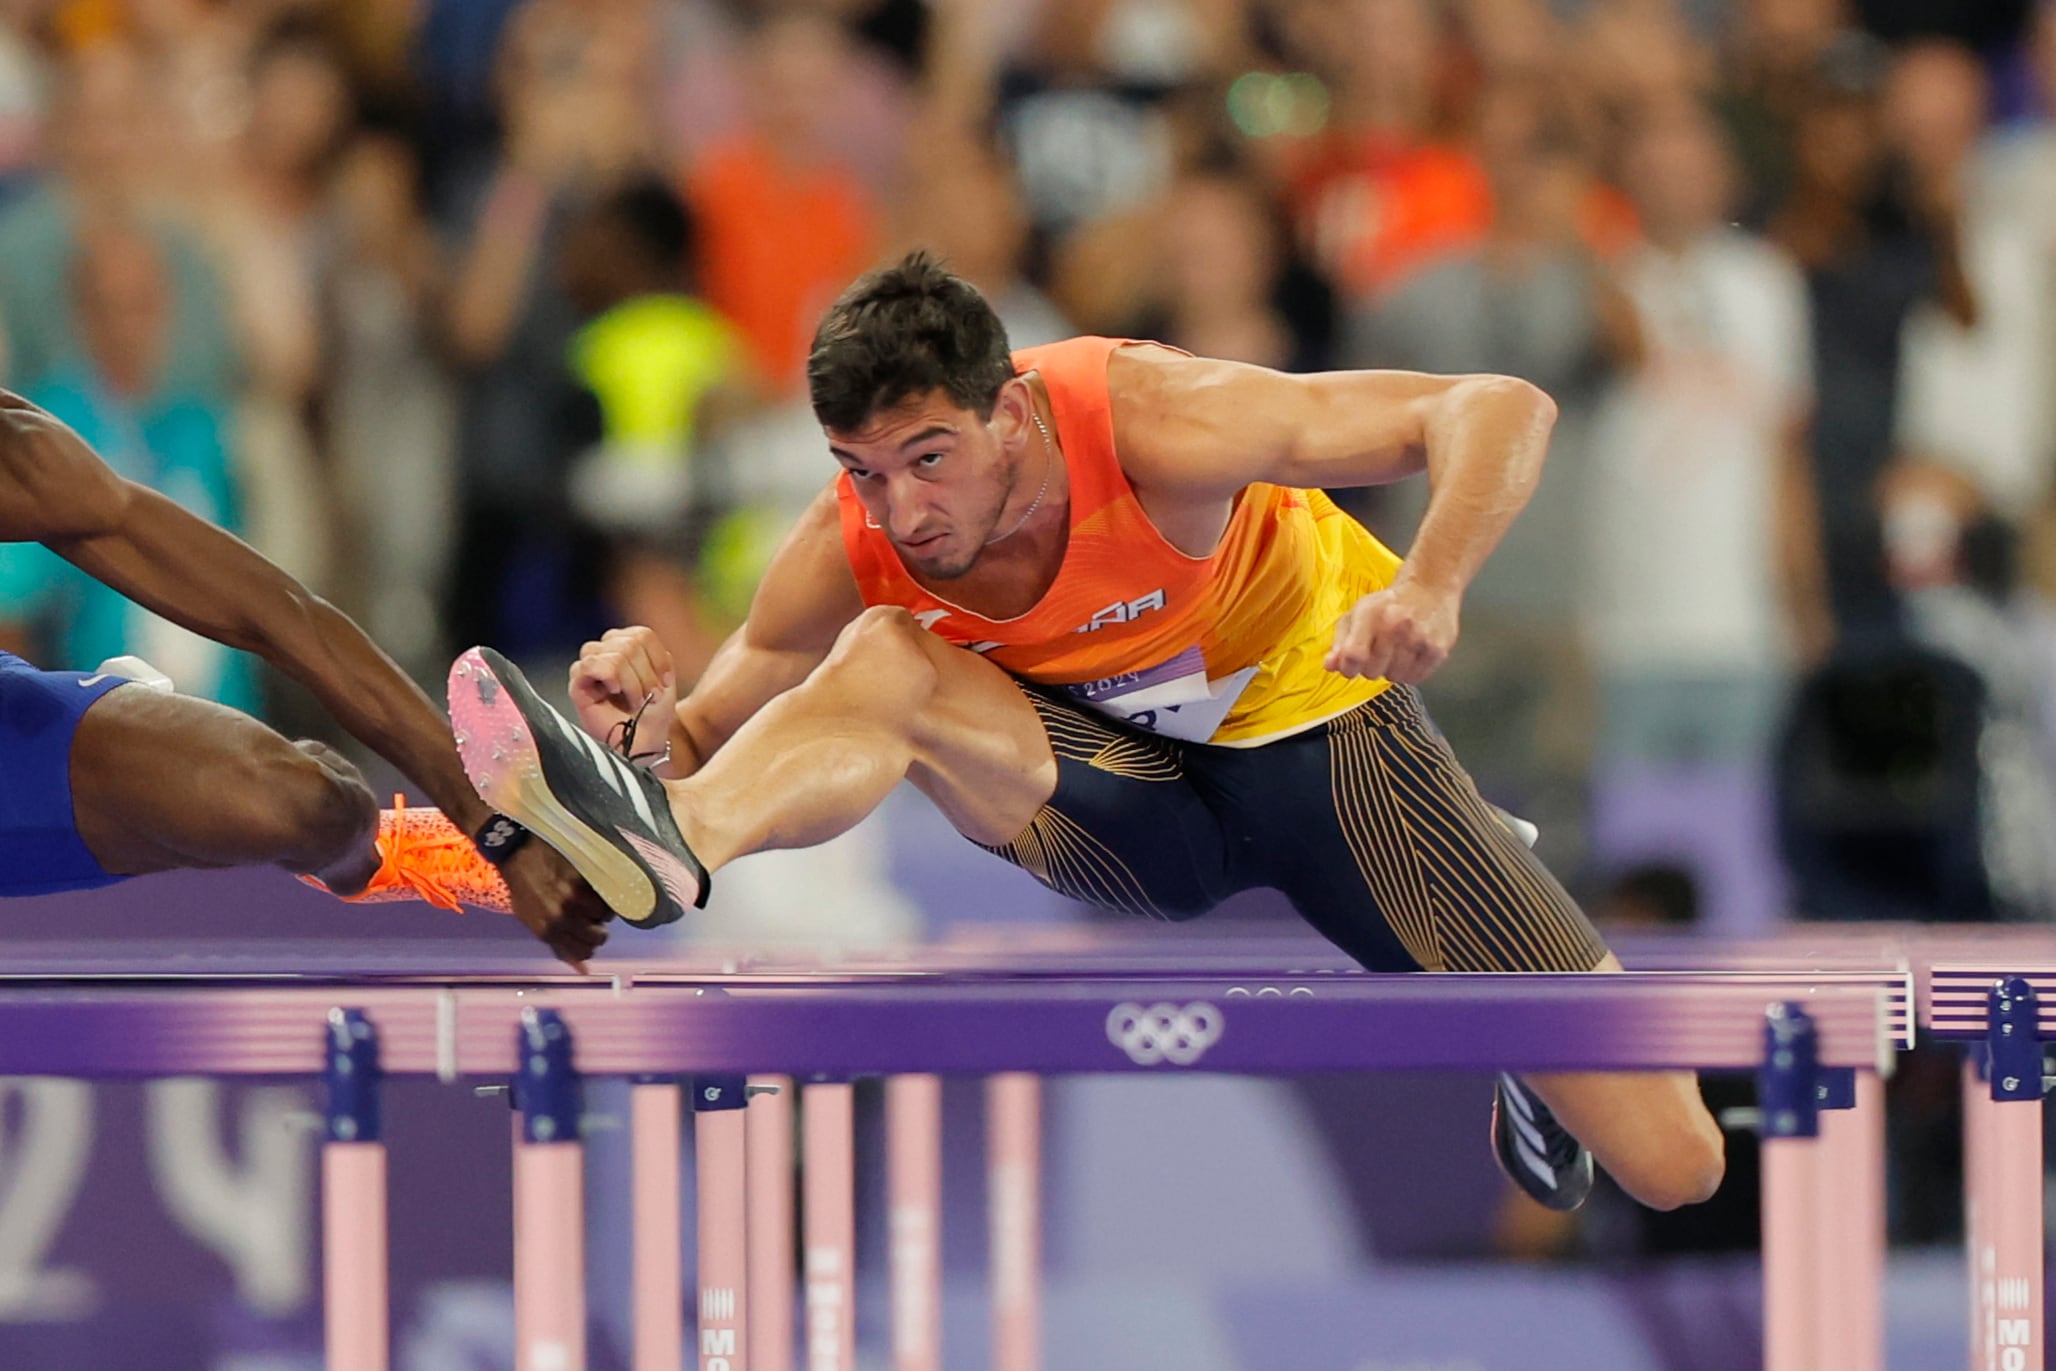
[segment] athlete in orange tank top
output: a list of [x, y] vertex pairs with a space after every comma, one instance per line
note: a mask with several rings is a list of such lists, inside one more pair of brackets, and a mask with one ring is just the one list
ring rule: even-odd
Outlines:
[[1083, 337], [1014, 353], [1016, 371], [1040, 377], [1052, 416], [1052, 437], [1069, 481], [1069, 539], [1055, 581], [1028, 612], [1011, 618], [988, 619], [924, 586], [909, 573], [884, 531], [869, 520], [846, 471], [836, 483], [843, 541], [865, 604], [902, 606], [946, 641], [977, 651], [1020, 679], [1062, 689], [1076, 700], [1139, 728], [1187, 741], [1248, 746], [1303, 730], [1354, 708], [1386, 688], [1386, 680], [1343, 677], [1322, 666], [1337, 622], [1361, 597], [1388, 585], [1401, 560], [1319, 492], [1257, 482], [1244, 488], [1216, 548], [1204, 558], [1182, 553], [1161, 535], [1130, 486], [1115, 448], [1106, 371], [1108, 359], [1126, 340]]
[[[1478, 793], [1410, 689], [1433, 674], [1457, 642], [1462, 593], [1536, 486], [1555, 412], [1546, 395], [1515, 378], [1362, 371], [1291, 375], [1139, 343], [1087, 337], [1013, 354], [998, 316], [973, 286], [918, 252], [855, 283], [824, 317], [808, 360], [810, 403], [842, 475], [825, 487], [774, 556], [747, 618], [681, 701], [670, 656], [648, 628], [616, 629], [586, 648], [570, 679], [584, 732], [558, 718], [501, 663], [454, 682], [497, 720], [481, 777], [582, 861], [590, 879], [678, 918], [736, 856], [826, 841], [869, 813], [904, 780], [926, 793], [959, 832], [1073, 899], [1159, 918], [1192, 917], [1243, 889], [1270, 887], [1362, 965], [1377, 970], [1573, 971], [1618, 967], [1572, 899]], [[1688, 1072], [1625, 1077], [1501, 1077], [1493, 1149], [1510, 1176], [1545, 1205], [1573, 1208], [1590, 1188], [1594, 1154], [1635, 1197], [1664, 1208], [1705, 1197], [1721, 1175], [1721, 1138]], [[1404, 566], [1317, 490], [1425, 475], [1430, 499]], [[664, 782], [648, 779], [592, 740], [646, 752], [632, 727], [650, 709], [671, 715]]]

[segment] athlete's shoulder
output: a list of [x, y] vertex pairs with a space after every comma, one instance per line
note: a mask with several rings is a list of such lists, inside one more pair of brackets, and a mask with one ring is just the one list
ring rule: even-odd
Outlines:
[[1138, 340], [1118, 350], [1108, 360], [1106, 375], [1109, 411], [1117, 450], [1133, 476], [1135, 462], [1153, 470], [1166, 450], [1174, 453], [1193, 443], [1195, 422], [1208, 414], [1235, 389], [1242, 374], [1256, 369], [1217, 359], [1196, 356], [1165, 344]]
[[862, 609], [862, 601], [843, 535], [836, 481], [831, 481], [810, 503], [771, 558], [750, 610], [752, 624], [761, 619], [799, 637], [813, 637], [825, 630], [830, 633]]
[[796, 557], [812, 561], [847, 563], [842, 534], [845, 478], [839, 474], [827, 481], [801, 514], [779, 550], [780, 557], [790, 550]]
[[1107, 383], [1110, 400], [1118, 405], [1159, 402], [1183, 388], [1202, 382], [1209, 369], [1220, 365], [1172, 346], [1151, 340], [1123, 340], [1107, 357]]
[[1015, 375], [1039, 374], [1047, 385], [1075, 389], [1082, 383], [1090, 385], [1103, 375], [1106, 354], [1120, 341], [1091, 335], [1080, 335], [1011, 351], [1011, 355]]
[[771, 558], [771, 567], [765, 571], [765, 583], [774, 579], [793, 588], [806, 588], [807, 596], [838, 596], [842, 589], [855, 590], [855, 578], [849, 566], [849, 550], [843, 541], [843, 503], [839, 497], [840, 478], [820, 488]]

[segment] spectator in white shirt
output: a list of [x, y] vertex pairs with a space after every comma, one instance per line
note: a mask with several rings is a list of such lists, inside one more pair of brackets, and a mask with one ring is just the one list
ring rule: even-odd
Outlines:
[[1605, 701], [1601, 754], [1617, 761], [1657, 765], [1760, 764], [1794, 656], [1824, 653], [1829, 632], [1814, 510], [1802, 443], [1811, 400], [1808, 310], [1803, 279], [1783, 252], [1726, 222], [1735, 184], [1732, 157], [1709, 117], [1683, 106], [1641, 129], [1628, 151], [1626, 184], [1637, 202], [1647, 239], [1620, 263], [1621, 282], [1641, 316], [1646, 360], [1613, 390], [1598, 422], [1593, 453], [1590, 628]]

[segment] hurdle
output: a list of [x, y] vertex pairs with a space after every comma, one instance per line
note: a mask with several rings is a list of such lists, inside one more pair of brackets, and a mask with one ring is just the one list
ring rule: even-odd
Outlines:
[[[699, 1346], [735, 1350], [701, 1358], [702, 1371], [788, 1371], [747, 1337], [757, 1325], [745, 1244], [733, 1243], [738, 1211], [747, 1225], [748, 1115], [742, 1072], [776, 1068], [805, 1081], [944, 1074], [996, 1078], [994, 1111], [1016, 1110], [1016, 1137], [1032, 1135], [1031, 1088], [1040, 1074], [1506, 1069], [1519, 1071], [1701, 1069], [1754, 1070], [1766, 1064], [1766, 1006], [1794, 1004], [1788, 1025], [1814, 1048], [1791, 1061], [1805, 1099], [1817, 1095], [1808, 1071], [1885, 1072], [1895, 1046], [1887, 994], [1876, 985], [1777, 975], [1631, 974], [1615, 976], [1318, 976], [1254, 983], [1177, 976], [915, 984], [731, 981], [722, 986], [550, 987], [532, 992], [463, 986], [181, 987], [169, 980], [59, 991], [14, 980], [0, 990], [0, 1073], [86, 1077], [201, 1075], [331, 1076], [331, 1118], [362, 1117], [379, 1078], [414, 1075], [514, 1080], [521, 1109], [516, 1288], [541, 1302], [519, 1328], [520, 1369], [584, 1366], [577, 1252], [577, 1081], [600, 1076], [694, 1083], [695, 1128], [727, 1128], [743, 1145], [703, 1149], [699, 1183], [717, 1193], [702, 1212]], [[367, 1174], [325, 1238], [325, 1269], [358, 1282], [353, 1309], [383, 1301], [382, 1274], [366, 1256], [383, 1238], [358, 1220], [385, 1209]], [[1024, 1246], [994, 1266], [1009, 1328], [1008, 1366], [1035, 1365], [1034, 1248]], [[1805, 1366], [1819, 1335], [1801, 1320], [1778, 1320], [1771, 1343], [1774, 1366]], [[1818, 1228], [1815, 1209], [1766, 1212], [1766, 1245], [1779, 1253]], [[333, 1366], [383, 1368], [384, 1346], [350, 1348], [331, 1324]], [[854, 1310], [844, 1303], [833, 1351], [808, 1328], [809, 1367], [837, 1365]], [[1813, 1151], [1802, 1109], [1771, 1146]], [[677, 1306], [683, 1292], [637, 1279], [636, 1300]], [[933, 1309], [928, 1291], [894, 1290], [893, 1307]], [[838, 1127], [836, 1148], [822, 1148], [831, 1177], [849, 1176]], [[1018, 1152], [993, 1159], [1032, 1179], [1034, 1159]], [[348, 1027], [349, 1069], [338, 1067], [338, 1022]], [[1033, 1194], [1015, 1191], [1014, 1214], [1033, 1215]], [[710, 1077], [724, 1077], [720, 1101], [700, 1099]], [[1032, 1238], [1033, 1221], [998, 1228]]]
[[[1817, 1176], [1778, 1189], [1779, 1209], [1802, 1201], [1817, 1210], [1822, 1243], [1839, 1255], [1834, 1263], [1797, 1263], [1793, 1269], [1811, 1272], [1809, 1353], [1793, 1363], [1817, 1371], [1875, 1371], [1883, 1362], [1886, 1237], [1883, 1089], [1877, 1072], [1826, 1071], [1805, 1119], [1820, 1136]], [[930, 982], [942, 967], [955, 983], [1029, 984], [1049, 980], [1178, 978], [1215, 972], [1224, 966], [1260, 969], [1227, 988], [1226, 996], [1305, 996], [1390, 979], [1365, 972], [1326, 944], [1290, 937], [1239, 939], [1226, 951], [1212, 945], [1176, 945], [1097, 930], [1058, 930], [1039, 938], [1026, 954], [977, 941], [944, 949], [930, 962], [905, 953], [882, 953], [837, 968], [870, 984]], [[1806, 928], [1788, 937], [1722, 945], [1674, 937], [1631, 941], [1623, 953], [1646, 974], [1746, 973], [1789, 980], [1806, 988], [1833, 985], [1875, 987], [1884, 997], [1888, 1034], [1898, 1050], [1914, 1046], [1916, 993], [1912, 953], [1924, 930], [1893, 927], [1878, 929]], [[821, 973], [803, 964], [745, 957], [734, 977], [767, 984]], [[900, 1112], [888, 1091], [887, 1128], [896, 1155], [902, 1139], [931, 1126], [915, 1111]], [[923, 1368], [918, 1338], [902, 1344], [895, 1322], [895, 1371]], [[996, 1245], [992, 1267], [1007, 1270], [1010, 1257]], [[935, 1144], [923, 1141], [905, 1144], [921, 1155]], [[1003, 1340], [994, 1365], [1007, 1365]], [[1004, 1231], [995, 1214], [994, 1241]], [[928, 1296], [906, 1296], [916, 1307]]]
[[2018, 956], [1974, 965], [1935, 964], [1929, 975], [1927, 1026], [1935, 1037], [1967, 1044], [1962, 1074], [1965, 1240], [1971, 1315], [1968, 1362], [1971, 1367], [2019, 1371], [2042, 1367], [2048, 1342], [2044, 1326], [2044, 1205], [2041, 1101], [2049, 1085], [2041, 1044], [2056, 1034], [2056, 1016], [2047, 1003], [2056, 986], [2056, 961], [2033, 962]]

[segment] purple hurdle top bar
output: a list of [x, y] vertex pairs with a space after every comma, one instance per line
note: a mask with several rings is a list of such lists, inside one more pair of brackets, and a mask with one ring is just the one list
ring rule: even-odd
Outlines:
[[[965, 978], [1095, 974], [1283, 975], [1364, 973], [1343, 954], [1308, 931], [1252, 930], [1247, 924], [1162, 925], [1140, 923], [964, 930], [931, 943], [832, 953], [715, 948], [656, 958], [635, 956], [635, 939], [619, 939], [594, 966], [599, 976], [694, 977], [717, 974], [835, 974], [848, 976]], [[297, 940], [211, 944], [127, 942], [101, 947], [0, 942], [0, 980], [60, 978], [114, 980], [172, 975], [228, 980], [580, 982], [583, 978], [553, 964], [539, 948], [427, 939], [397, 947], [367, 948], [361, 940]], [[1932, 930], [1804, 925], [1781, 937], [1740, 942], [1675, 935], [1628, 936], [1614, 942], [1629, 970], [1882, 970], [1907, 968], [1912, 947], [1932, 941]], [[1955, 952], [1942, 960], [1968, 961], [1985, 942], [1971, 935], [1944, 940]], [[2056, 962], [2056, 935], [2044, 935], [2041, 946]]]
[[0, 1074], [114, 1078], [182, 1074], [315, 1075], [322, 1065], [323, 1025], [331, 1007], [362, 1008], [379, 1029], [386, 1072], [505, 1076], [514, 1069], [513, 1032], [523, 1008], [557, 1008], [572, 1031], [579, 1071], [593, 1076], [791, 1069], [833, 1074], [1161, 1071], [1189, 1067], [1218, 1072], [1274, 1074], [1326, 1070], [1754, 1068], [1760, 1060], [1763, 1011], [1771, 1001], [1801, 999], [1819, 1026], [1823, 1066], [1890, 1069], [1885, 994], [1873, 985], [1834, 985], [1781, 975], [1350, 976], [1234, 997], [1223, 980], [1049, 981], [1004, 986], [852, 985], [767, 989], [645, 986], [620, 995], [601, 988], [523, 992], [494, 988], [31, 988], [20, 981], [0, 991]]
[[[1173, 995], [1220, 999], [1332, 999], [1396, 985], [1472, 983], [1488, 998], [1510, 985], [1556, 982], [1583, 988], [1613, 976], [1427, 976], [1363, 972], [1324, 944], [1301, 937], [1231, 937], [1217, 953], [1190, 946], [1168, 949], [1159, 966], [1137, 966], [1142, 938], [1072, 929], [1089, 937], [1035, 937], [1026, 955], [932, 947], [832, 964], [819, 958], [692, 958], [611, 964], [608, 975], [513, 974], [521, 963], [500, 953], [483, 971], [474, 955], [460, 971], [424, 958], [329, 958], [298, 950], [282, 973], [248, 954], [151, 956], [30, 958], [0, 975], [0, 995], [60, 985], [71, 995], [152, 987], [254, 991], [260, 987], [328, 987], [329, 1003], [364, 1004], [364, 987], [582, 996], [610, 993], [640, 999], [658, 993], [812, 991], [932, 991], [938, 993], [1043, 989], [1155, 1003]], [[1685, 950], [1726, 969], [1638, 973], [1652, 984], [1706, 982], [1731, 974], [1777, 977], [1790, 998], [1824, 987], [1868, 987], [1882, 992], [1886, 1034], [1897, 1048], [1910, 1048], [1914, 1031], [1914, 975], [1870, 941], [1837, 953], [1833, 945], [1805, 955], [1775, 943], [1738, 950], [1695, 940], [1677, 942], [1673, 964], [1690, 964]], [[761, 1054], [741, 1063], [718, 1061], [665, 1069], [743, 1069], [747, 1071], [824, 1071], [824, 1065]], [[1343, 967], [1304, 969], [1325, 950]], [[892, 1071], [949, 1071], [969, 1068], [894, 1065]], [[1294, 1061], [1276, 1069], [1327, 1069], [1325, 1064]], [[1546, 1065], [1506, 1060], [1506, 1069], [1546, 1069]], [[939, 966], [913, 963], [913, 951], [933, 955]], [[1077, 958], [1085, 967], [1061, 972], [1059, 958]], [[1031, 1069], [1039, 1064], [1022, 1060], [1006, 1069]], [[1059, 1072], [1097, 1067], [1052, 1064]], [[1223, 1069], [1265, 1071], [1252, 1063]]]

